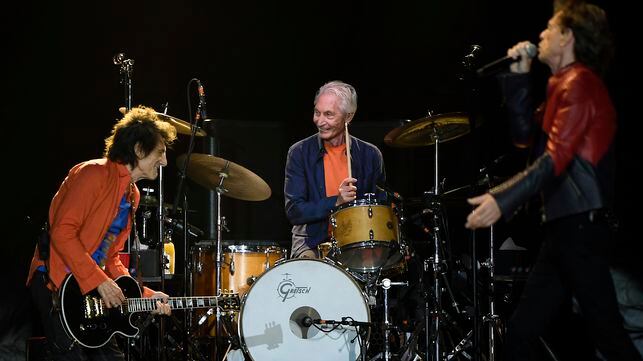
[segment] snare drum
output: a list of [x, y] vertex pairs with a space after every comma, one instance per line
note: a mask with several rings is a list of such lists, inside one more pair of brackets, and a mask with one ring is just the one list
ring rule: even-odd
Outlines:
[[360, 199], [339, 206], [330, 216], [330, 222], [332, 229], [332, 238], [338, 248], [336, 259], [350, 269], [361, 272], [372, 272], [380, 269], [386, 269], [397, 265], [402, 259], [402, 255], [399, 251], [399, 231], [398, 220], [392, 207], [380, 204], [374, 199]]
[[311, 361], [325, 361], [330, 360], [355, 361], [366, 348], [370, 333], [369, 328], [344, 325], [310, 325], [304, 320], [341, 320], [346, 317], [359, 322], [370, 322], [370, 314], [366, 296], [354, 279], [342, 269], [323, 260], [298, 258], [286, 261], [267, 271], [252, 285], [242, 302], [239, 318], [239, 334], [242, 345], [254, 361], [283, 360], [292, 359], [294, 354]]

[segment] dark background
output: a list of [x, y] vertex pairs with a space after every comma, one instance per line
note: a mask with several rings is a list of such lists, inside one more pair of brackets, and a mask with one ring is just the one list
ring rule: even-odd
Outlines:
[[[196, 89], [187, 85], [191, 78], [202, 79], [206, 93], [208, 117], [215, 120], [219, 156], [243, 166], [260, 176], [271, 186], [272, 196], [263, 202], [247, 202], [223, 197], [222, 206], [231, 231], [222, 237], [228, 240], [263, 240], [289, 247], [290, 233], [283, 209], [283, 170], [287, 149], [293, 142], [315, 132], [311, 114], [314, 92], [324, 83], [338, 78], [355, 86], [359, 99], [358, 111], [350, 132], [377, 145], [383, 152], [390, 187], [408, 198], [418, 197], [433, 186], [433, 147], [395, 149], [383, 143], [383, 136], [406, 120], [423, 118], [429, 110], [435, 113], [468, 112], [475, 114], [480, 125], [475, 132], [444, 144], [440, 149], [440, 178], [446, 178], [446, 191], [474, 182], [477, 170], [502, 155], [508, 155], [495, 172], [503, 178], [523, 167], [524, 157], [511, 148], [494, 78], [470, 81], [460, 62], [474, 44], [480, 44], [479, 66], [504, 55], [507, 48], [521, 40], [536, 42], [552, 11], [550, 1], [415, 1], [375, 2], [363, 0], [318, 2], [122, 1], [70, 3], [7, 3], [3, 12], [4, 84], [2, 114], [5, 194], [3, 223], [5, 252], [4, 293], [0, 331], [7, 335], [1, 344], [20, 350], [29, 322], [29, 303], [23, 287], [34, 243], [33, 228], [46, 218], [48, 203], [70, 167], [83, 160], [101, 157], [105, 139], [126, 102], [117, 67], [111, 60], [117, 52], [135, 60], [133, 75], [133, 105], [145, 104], [161, 111], [167, 102], [169, 115], [189, 121], [188, 95], [195, 106]], [[620, 119], [616, 145], [617, 163], [617, 190], [616, 209], [621, 226], [616, 245], [616, 260], [636, 272], [639, 239], [637, 206], [640, 202], [635, 174], [642, 172], [639, 156], [638, 107], [633, 77], [634, 61], [628, 48], [633, 15], [619, 2], [599, 1], [608, 12], [617, 43], [616, 59], [607, 79]], [[447, 202], [451, 223], [451, 241], [456, 252], [465, 252], [468, 235], [462, 227], [467, 209], [463, 194]], [[164, 194], [168, 202], [174, 201], [177, 185], [176, 157], [185, 152], [188, 138], [182, 134], [168, 154]], [[189, 222], [204, 228], [204, 190], [188, 181], [188, 196], [195, 211]], [[544, 91], [547, 69], [538, 63], [534, 75]], [[203, 153], [203, 138], [199, 138], [194, 151]]]

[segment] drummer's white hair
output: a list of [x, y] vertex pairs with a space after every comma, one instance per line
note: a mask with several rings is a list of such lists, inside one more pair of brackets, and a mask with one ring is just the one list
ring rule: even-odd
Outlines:
[[338, 80], [334, 80], [325, 84], [318, 90], [313, 103], [316, 104], [320, 96], [325, 93], [332, 93], [340, 99], [340, 109], [344, 114], [355, 113], [357, 108], [357, 94], [355, 88], [351, 85]]

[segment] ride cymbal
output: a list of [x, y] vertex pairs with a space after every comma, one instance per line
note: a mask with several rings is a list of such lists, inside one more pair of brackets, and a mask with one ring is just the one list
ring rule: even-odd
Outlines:
[[[221, 194], [236, 199], [251, 201], [261, 201], [269, 198], [271, 194], [271, 190], [268, 184], [260, 177], [251, 171], [237, 164], [227, 160], [207, 154], [193, 153], [190, 158], [187, 169], [187, 176], [198, 184], [209, 189], [216, 190], [222, 178], [223, 178], [222, 190]], [[188, 155], [184, 154], [177, 158], [177, 164], [179, 168], [183, 168]]]
[[[190, 135], [192, 130], [190, 123], [187, 122], [169, 115], [158, 112], [155, 112], [160, 119], [161, 120], [171, 124], [174, 126], [179, 134]], [[195, 135], [200, 137], [208, 135], [205, 131], [199, 127], [197, 127]], [[120, 113], [124, 114], [128, 113], [126, 107], [120, 107], [119, 110]]]
[[441, 143], [458, 138], [470, 132], [469, 120], [468, 116], [463, 113], [453, 112], [455, 113], [448, 113], [416, 119], [400, 127], [395, 128], [385, 135], [384, 141], [387, 144], [394, 147], [416, 147], [434, 145], [437, 139]]

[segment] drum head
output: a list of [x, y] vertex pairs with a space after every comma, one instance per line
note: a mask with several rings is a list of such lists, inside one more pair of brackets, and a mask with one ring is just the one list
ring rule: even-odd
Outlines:
[[240, 313], [239, 332], [244, 347], [254, 361], [283, 360], [301, 357], [307, 360], [332, 361], [330, 360], [355, 361], [360, 357], [361, 350], [365, 350], [369, 334], [368, 330], [358, 330], [353, 326], [305, 325], [305, 318], [338, 321], [348, 317], [355, 321], [370, 322], [370, 314], [365, 295], [355, 280], [343, 270], [322, 260], [310, 259], [294, 259], [285, 262], [264, 273], [252, 286], [243, 301]]

